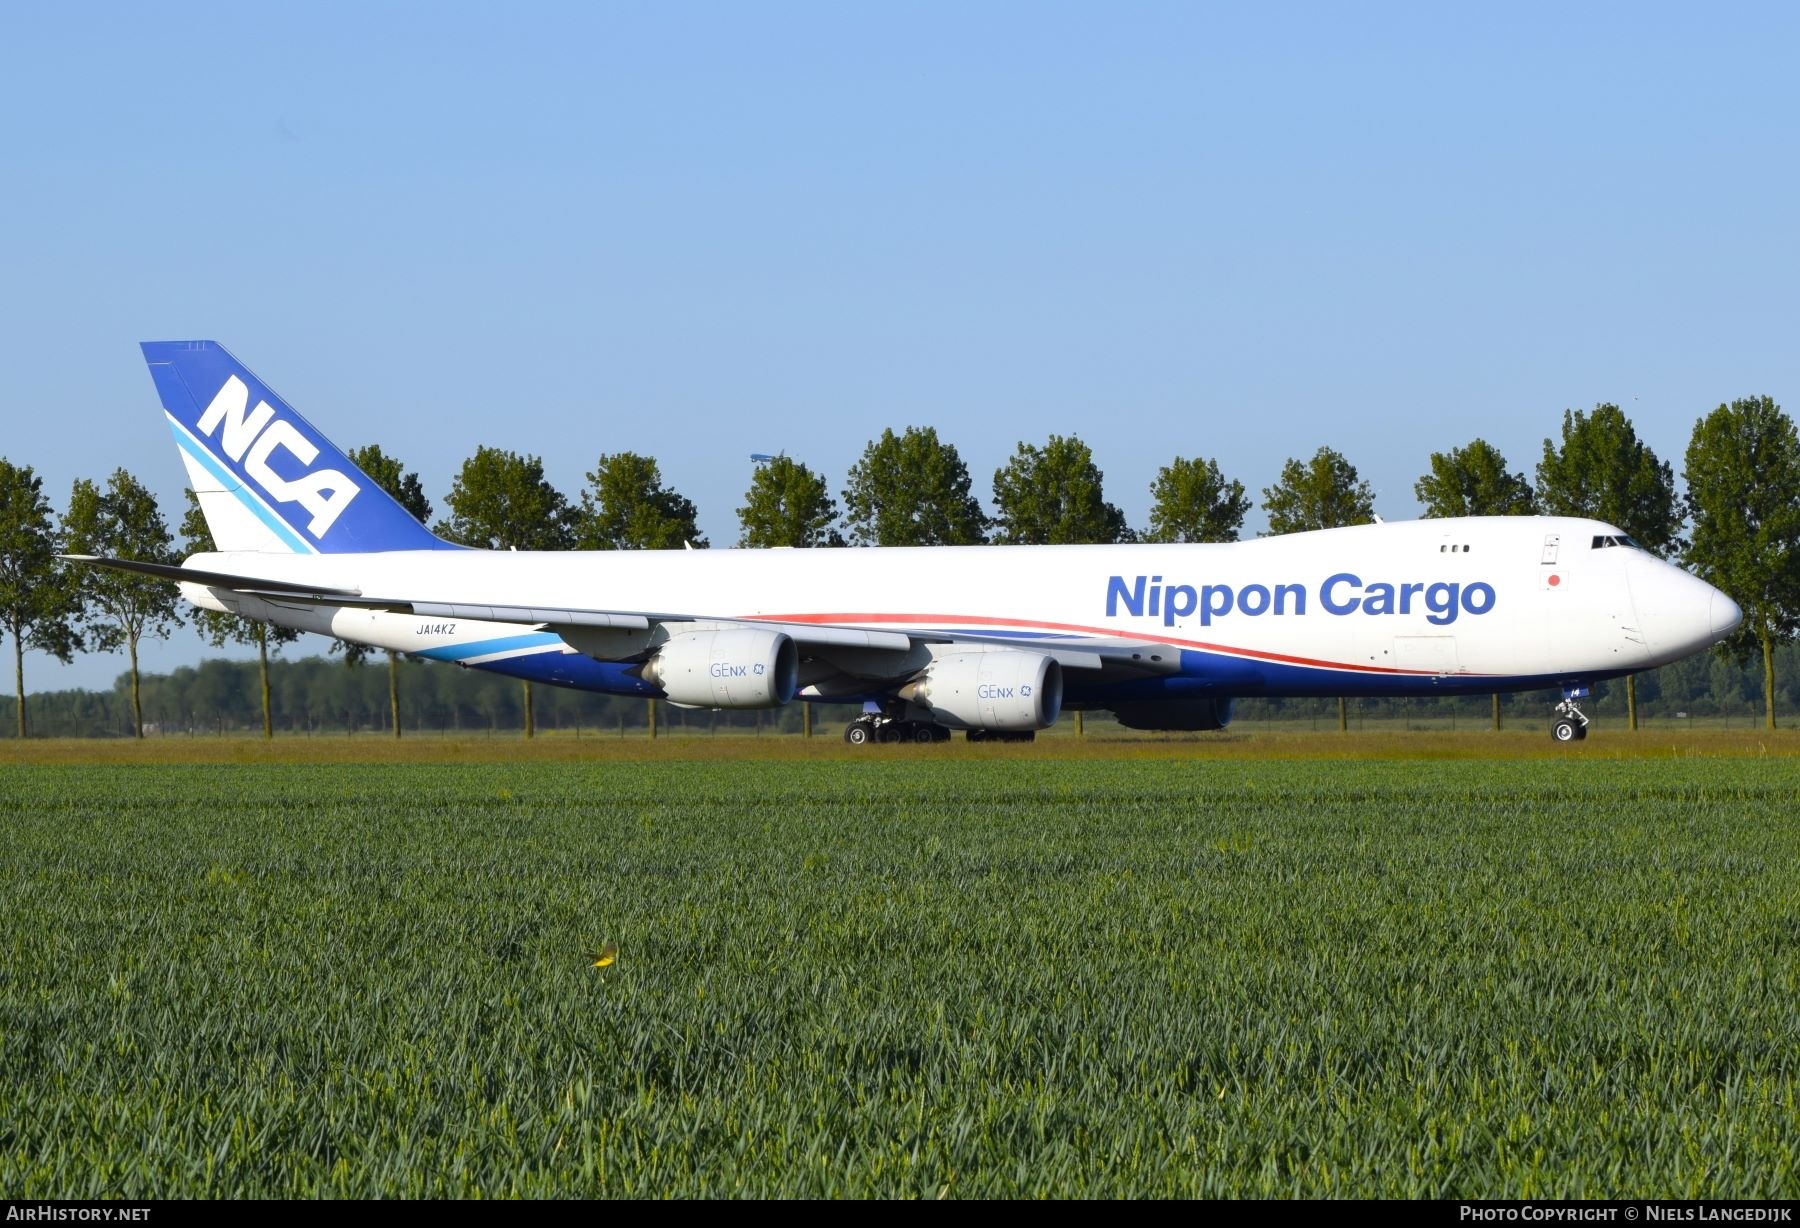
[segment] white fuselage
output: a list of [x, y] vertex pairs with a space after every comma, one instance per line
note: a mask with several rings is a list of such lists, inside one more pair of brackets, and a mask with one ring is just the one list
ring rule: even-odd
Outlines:
[[[1617, 544], [1619, 528], [1580, 518], [1515, 517], [1432, 520], [1361, 526], [1222, 544], [544, 553], [435, 550], [321, 555], [219, 554], [195, 556], [187, 566], [355, 591], [368, 598], [468, 606], [640, 612], [1006, 638], [1146, 642], [1178, 654], [1175, 688], [1200, 684], [1219, 695], [1415, 694], [1499, 690], [1591, 682], [1672, 661], [1706, 648], [1736, 626], [1741, 614], [1728, 596], [1641, 549]], [[476, 617], [432, 617], [351, 607], [310, 607], [185, 585], [190, 600], [365, 644], [593, 689], [643, 693], [643, 685], [614, 685], [617, 675], [570, 668], [545, 673], [545, 657], [605, 657], [588, 638], [558, 636], [551, 616], [534, 628]]]

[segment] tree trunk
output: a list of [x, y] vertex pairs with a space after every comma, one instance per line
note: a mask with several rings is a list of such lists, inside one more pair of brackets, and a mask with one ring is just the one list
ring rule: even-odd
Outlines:
[[1075, 718], [1075, 731], [1078, 738], [1085, 737], [1084, 728], [1083, 713], [1081, 709], [1077, 709], [1074, 714]]
[[1626, 681], [1628, 716], [1628, 729], [1633, 732], [1638, 730], [1635, 687], [1635, 675], [1628, 675]]
[[137, 648], [137, 639], [134, 635], [128, 637], [131, 679], [131, 694], [135, 737], [141, 740], [144, 736], [144, 732], [141, 711], [140, 685]]
[[656, 701], [652, 698], [647, 700], [647, 714], [648, 732], [650, 739], [654, 740], [657, 736], [656, 709]]
[[265, 624], [258, 624], [257, 640], [259, 649], [259, 660], [263, 730], [265, 740], [272, 740], [272, 711], [267, 648], [267, 628]]
[[535, 721], [532, 686], [527, 680], [523, 685], [524, 736], [528, 739], [535, 737]]
[[1339, 697], [1338, 701], [1339, 715], [1339, 726], [1340, 732], [1347, 732], [1348, 727], [1347, 720], [1347, 700], [1343, 697]]
[[1495, 692], [1492, 696], [1492, 729], [1497, 732], [1502, 729], [1501, 702], [1501, 695]]
[[812, 716], [811, 704], [803, 702], [802, 706], [803, 720], [803, 737], [809, 738], [813, 737]]
[[1777, 728], [1774, 710], [1775, 694], [1775, 680], [1772, 656], [1772, 635], [1765, 632], [1758, 635], [1762, 651], [1764, 670], [1764, 691], [1766, 718], [1766, 729], [1773, 731]]
[[15, 681], [17, 736], [22, 740], [27, 736], [26, 705], [23, 677], [22, 657], [23, 655], [22, 638], [19, 627], [13, 627], [13, 637], [15, 648]]
[[392, 728], [392, 736], [397, 739], [402, 735], [400, 712], [398, 678], [398, 658], [396, 652], [388, 651], [388, 687]]

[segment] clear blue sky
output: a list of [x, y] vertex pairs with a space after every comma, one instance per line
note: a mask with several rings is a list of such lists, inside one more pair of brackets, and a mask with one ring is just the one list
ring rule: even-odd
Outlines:
[[[719, 545], [733, 541], [751, 453], [785, 450], [840, 481], [868, 440], [889, 425], [932, 424], [962, 451], [982, 494], [1017, 442], [1074, 431], [1091, 443], [1113, 499], [1141, 525], [1154, 472], [1174, 455], [1208, 455], [1258, 493], [1287, 457], [1334, 445], [1374, 483], [1387, 519], [1416, 515], [1412, 486], [1431, 453], [1484, 435], [1528, 473], [1564, 409], [1612, 399], [1676, 468], [1694, 418], [1726, 398], [1763, 393], [1798, 402], [1795, 56], [1800, 10], [1789, 6], [740, 5], [15, 5], [0, 36], [0, 315], [15, 355], [0, 403], [0, 454], [38, 467], [60, 509], [72, 479], [130, 467], [179, 515], [182, 475], [135, 342], [206, 336], [225, 343], [343, 446], [377, 441], [420, 472], [435, 502], [479, 443], [538, 453], [571, 496], [602, 451], [652, 453]], [[109, 686], [123, 658], [91, 657], [71, 668], [33, 658], [28, 687]], [[187, 630], [144, 658], [153, 670], [200, 656]]]

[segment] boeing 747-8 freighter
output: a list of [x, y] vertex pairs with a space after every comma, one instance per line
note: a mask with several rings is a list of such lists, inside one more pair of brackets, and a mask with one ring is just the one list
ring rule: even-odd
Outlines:
[[1578, 701], [1595, 682], [1676, 661], [1722, 640], [1742, 618], [1732, 598], [1640, 547], [1615, 525], [1561, 517], [1441, 519], [1350, 527], [1231, 543], [629, 552], [497, 552], [459, 547], [430, 533], [255, 375], [213, 341], [146, 342], [142, 349], [217, 549], [176, 566], [93, 560], [174, 580], [194, 605], [376, 647], [552, 684], [707, 708], [754, 709], [800, 702], [856, 705], [848, 740], [940, 740], [960, 728], [972, 738], [1028, 736], [1069, 708], [1109, 710], [1134, 729], [1208, 730], [1226, 726], [1238, 696], [1438, 696], [1560, 687], [1553, 736], [1566, 742], [1586, 736]]

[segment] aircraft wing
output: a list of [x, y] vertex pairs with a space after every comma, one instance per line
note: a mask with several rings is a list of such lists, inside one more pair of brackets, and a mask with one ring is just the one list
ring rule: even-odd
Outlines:
[[643, 638], [628, 635], [658, 629], [697, 630], [736, 626], [778, 631], [790, 637], [807, 654], [851, 679], [896, 678], [913, 673], [929, 660], [928, 644], [965, 644], [1037, 653], [1054, 658], [1066, 669], [1098, 671], [1104, 680], [1175, 673], [1179, 663], [1179, 651], [1161, 643], [1108, 641], [1063, 637], [1021, 638], [935, 630], [880, 630], [850, 626], [670, 612], [529, 607], [436, 601], [372, 595], [357, 589], [327, 587], [174, 565], [82, 555], [64, 555], [64, 559], [281, 602], [377, 609], [428, 617], [506, 623], [558, 632], [575, 648], [601, 659], [624, 660], [642, 652]]

